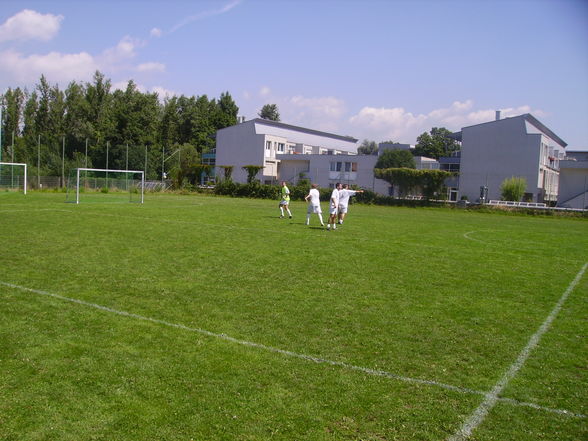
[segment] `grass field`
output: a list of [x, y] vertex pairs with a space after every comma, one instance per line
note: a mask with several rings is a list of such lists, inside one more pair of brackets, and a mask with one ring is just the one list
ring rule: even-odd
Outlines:
[[145, 204], [95, 202], [66, 205], [64, 194], [0, 194], [0, 440], [551, 440], [588, 440], [588, 270], [588, 224], [586, 220], [488, 214], [446, 209], [417, 209], [352, 205], [346, 223], [336, 231], [321, 230], [314, 216], [309, 227], [304, 225], [306, 207], [301, 201], [292, 204], [294, 219], [278, 219], [277, 201], [170, 195], [146, 196]]

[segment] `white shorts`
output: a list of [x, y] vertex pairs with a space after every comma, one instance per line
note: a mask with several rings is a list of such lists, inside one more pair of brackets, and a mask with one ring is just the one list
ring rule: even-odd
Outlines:
[[329, 211], [330, 215], [336, 215], [338, 212], [338, 207], [331, 204], [330, 206], [330, 210]]
[[347, 205], [344, 205], [340, 204], [338, 208], [339, 212], [339, 213], [344, 214], [348, 213], [347, 212]]
[[281, 206], [289, 205], [289, 200], [281, 200], [279, 204]]
[[321, 214], [322, 212], [320, 205], [315, 205], [309, 204], [308, 207], [307, 213], [310, 214]]

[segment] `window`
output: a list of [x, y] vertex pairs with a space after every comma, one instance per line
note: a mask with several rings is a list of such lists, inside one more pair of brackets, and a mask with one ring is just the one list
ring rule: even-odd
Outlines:
[[349, 162], [345, 162], [345, 172], [350, 172], [351, 170], [351, 163]]
[[351, 165], [351, 171], [353, 172], [357, 172], [357, 164], [358, 166], [357, 162], [352, 162]]
[[336, 171], [336, 162], [330, 162], [330, 171]]
[[284, 153], [285, 151], [285, 144], [283, 143], [278, 143], [277, 148], [278, 153]]
[[342, 162], [336, 162], [336, 171], [340, 172], [342, 168]]
[[266, 147], [265, 147], [267, 151], [271, 150], [271, 146], [272, 142], [270, 141], [266, 141]]

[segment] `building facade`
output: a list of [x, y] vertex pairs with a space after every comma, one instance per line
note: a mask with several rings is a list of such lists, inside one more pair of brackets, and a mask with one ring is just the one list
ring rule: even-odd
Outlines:
[[500, 187], [505, 179], [513, 177], [522, 177], [526, 179], [527, 186], [524, 199], [531, 202], [556, 203], [558, 195], [559, 171], [559, 162], [565, 155], [565, 142], [530, 114], [501, 119], [498, 111], [496, 120], [464, 128], [454, 135], [461, 143], [460, 173], [459, 182], [459, 196], [466, 197], [471, 203], [479, 200], [481, 187], [487, 187], [488, 199], [500, 199], [501, 193]]
[[274, 183], [280, 179], [279, 168], [284, 157], [291, 157], [283, 155], [344, 155], [357, 154], [357, 139], [304, 128], [264, 119], [254, 119], [217, 131], [216, 166], [229, 165], [234, 166], [233, 179], [237, 182], [246, 182], [247, 174], [242, 166], [253, 165], [264, 167], [257, 178], [262, 182], [269, 184]]
[[346, 183], [386, 193], [388, 185], [383, 181], [373, 179], [373, 168], [378, 156], [357, 155], [357, 139], [347, 136], [343, 136], [295, 126], [265, 119], [254, 119], [216, 131], [216, 166], [230, 165], [234, 167], [232, 177], [235, 182], [245, 183], [247, 179], [247, 172], [241, 168], [250, 164], [264, 167], [257, 177], [262, 183], [271, 184], [284, 180], [295, 184], [301, 179], [308, 179], [322, 187], [328, 187], [337, 182]]
[[569, 152], [566, 156], [565, 160], [560, 161], [558, 207], [580, 209], [588, 209], [588, 152]]

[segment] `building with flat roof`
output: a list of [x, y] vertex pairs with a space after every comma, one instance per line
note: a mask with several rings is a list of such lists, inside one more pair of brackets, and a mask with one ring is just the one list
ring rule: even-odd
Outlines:
[[580, 209], [588, 209], [588, 152], [568, 152], [565, 159], [560, 161], [559, 191], [557, 207]]
[[500, 187], [505, 178], [522, 177], [526, 179], [527, 185], [524, 199], [531, 202], [556, 203], [558, 196], [560, 161], [565, 155], [566, 143], [552, 131], [530, 114], [525, 114], [500, 120], [500, 112], [497, 112], [497, 120], [462, 128], [460, 132], [454, 134], [455, 139], [461, 141], [461, 149], [459, 187], [459, 195], [473, 202], [479, 200], [481, 187], [488, 187], [488, 199], [500, 199], [501, 193]]
[[264, 167], [257, 177], [264, 184], [273, 184], [283, 180], [296, 184], [299, 179], [305, 178], [322, 187], [332, 186], [336, 182], [347, 183], [370, 189], [376, 189], [377, 180], [377, 189], [385, 194], [387, 190], [387, 184], [383, 181], [373, 179], [373, 168], [378, 157], [371, 155], [357, 155], [357, 139], [349, 136], [338, 135], [264, 119], [254, 119], [216, 131], [216, 166], [233, 165], [233, 181], [245, 183], [248, 175], [242, 166], [253, 165]]
[[279, 179], [281, 162], [288, 157], [283, 155], [355, 155], [357, 151], [357, 139], [349, 136], [343, 136], [258, 118], [218, 130], [216, 137], [217, 144], [216, 151], [216, 166], [229, 165], [234, 166], [233, 179], [237, 182], [246, 182], [247, 174], [241, 167], [253, 165], [264, 167], [257, 178], [263, 183], [274, 183]]

